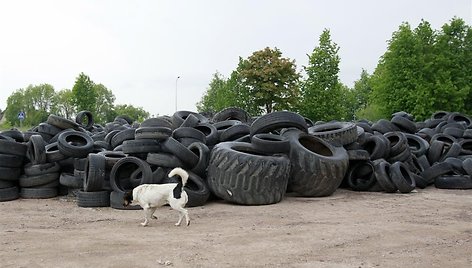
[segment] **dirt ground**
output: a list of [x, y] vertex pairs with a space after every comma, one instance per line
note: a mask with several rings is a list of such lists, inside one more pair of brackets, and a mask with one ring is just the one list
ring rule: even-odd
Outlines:
[[176, 227], [177, 214], [167, 206], [155, 212], [159, 219], [151, 222], [150, 227], [141, 227], [142, 211], [123, 211], [110, 208], [80, 208], [72, 201], [64, 197], [46, 200], [18, 200], [0, 203], [1, 229], [0, 267], [209, 267], [472, 267], [472, 190], [440, 190], [433, 187], [409, 194], [361, 193], [339, 189], [333, 196], [322, 198], [308, 198], [286, 197], [281, 203], [267, 206], [239, 206], [213, 200], [203, 207], [189, 208], [191, 226]]

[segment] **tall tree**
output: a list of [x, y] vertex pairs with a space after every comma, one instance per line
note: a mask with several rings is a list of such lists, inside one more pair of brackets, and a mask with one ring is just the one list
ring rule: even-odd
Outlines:
[[76, 113], [75, 106], [73, 100], [73, 95], [71, 90], [69, 89], [63, 89], [56, 93], [54, 99], [54, 104], [51, 112], [56, 115], [61, 116], [65, 118], [72, 118], [72, 116]]
[[97, 96], [96, 92], [94, 89], [94, 83], [88, 76], [83, 73], [80, 73], [76, 80], [74, 85], [72, 89], [73, 97], [74, 101], [77, 111], [87, 110], [95, 114], [96, 110]]
[[371, 79], [371, 84], [373, 89], [372, 100], [374, 105], [381, 108], [382, 115], [386, 117], [394, 112], [402, 110], [412, 113], [419, 120], [425, 119], [438, 110], [445, 110], [471, 113], [472, 92], [471, 94], [472, 75], [471, 28], [461, 19], [453, 18], [449, 24], [445, 24], [440, 31], [434, 31], [428, 22], [422, 21], [413, 31], [407, 23], [403, 23], [397, 31], [393, 33], [392, 38], [389, 42], [388, 49], [382, 57]]
[[103, 123], [113, 121], [115, 116], [113, 112], [114, 106], [115, 97], [111, 90], [109, 90], [102, 84], [93, 84], [93, 90], [96, 96], [96, 102], [93, 108], [95, 112], [94, 117], [94, 121], [98, 123]]
[[338, 120], [345, 119], [346, 112], [346, 108], [343, 104], [343, 89], [339, 82], [338, 76], [340, 59], [338, 55], [339, 47], [336, 43], [332, 42], [329, 29], [325, 29], [319, 37], [319, 46], [315, 47], [311, 55], [308, 55], [309, 59], [309, 65], [304, 67], [307, 77], [302, 86], [302, 96], [299, 108], [300, 113], [313, 120]]
[[237, 94], [247, 98], [248, 110], [256, 112], [255, 114], [259, 113], [263, 111], [267, 113], [278, 110], [290, 110], [297, 105], [299, 94], [299, 89], [298, 84], [300, 75], [296, 70], [295, 61], [282, 57], [282, 53], [278, 48], [272, 49], [268, 48], [255, 52], [246, 59], [240, 59], [235, 75], [235, 79], [241, 83]]
[[216, 112], [221, 110], [227, 107], [233, 106], [237, 106], [237, 100], [235, 92], [233, 87], [234, 83], [222, 75], [217, 71], [213, 76], [208, 88], [201, 100], [197, 104], [197, 110], [201, 112]]

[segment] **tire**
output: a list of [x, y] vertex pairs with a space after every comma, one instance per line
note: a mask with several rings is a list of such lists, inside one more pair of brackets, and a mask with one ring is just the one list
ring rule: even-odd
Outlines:
[[17, 181], [21, 173], [21, 168], [14, 168], [4, 167], [0, 167], [0, 180]]
[[390, 176], [392, 181], [398, 189], [400, 193], [409, 193], [413, 190], [414, 190], [416, 186], [415, 181], [413, 175], [409, 170], [407, 166], [402, 162], [396, 162], [391, 165], [390, 170]]
[[326, 123], [318, 125], [313, 126], [308, 129], [308, 133], [321, 138], [336, 145], [346, 145], [356, 141], [358, 137], [357, 127], [354, 123], [346, 122], [329, 122], [331, 123]]
[[[352, 190], [357, 191], [368, 191], [376, 182], [376, 178], [374, 172], [374, 165], [369, 161], [360, 161], [355, 164], [349, 168], [346, 177], [348, 184]], [[359, 174], [358, 171], [367, 167], [370, 171], [365, 174]]]
[[287, 111], [277, 111], [261, 116], [254, 121], [251, 125], [250, 131], [250, 135], [252, 136], [259, 133], [268, 133], [275, 130], [285, 128], [289, 128], [293, 127], [301, 130], [306, 133], [308, 132], [308, 128], [304, 117], [296, 113]]
[[0, 189], [9, 188], [14, 186], [18, 186], [17, 185], [16, 181], [2, 180], [0, 180]]
[[207, 201], [210, 195], [210, 191], [208, 187], [202, 178], [192, 172], [189, 172], [189, 177], [187, 182], [184, 188], [188, 196], [188, 201], [185, 207], [192, 207], [203, 206]]
[[0, 154], [0, 165], [1, 167], [16, 168], [20, 168], [24, 165], [23, 164], [24, 157], [16, 155], [8, 154]]
[[459, 143], [461, 146], [461, 154], [464, 155], [472, 155], [472, 139], [464, 139], [459, 142]]
[[204, 123], [208, 122], [208, 119], [202, 115], [199, 114], [194, 112], [188, 111], [176, 111], [172, 116], [171, 118], [173, 129], [180, 127], [187, 117], [191, 114], [198, 118], [200, 121], [200, 122]]
[[201, 123], [194, 127], [194, 128], [201, 131], [201, 132], [205, 134], [206, 144], [208, 146], [212, 146], [216, 144], [219, 140], [218, 132], [217, 128], [213, 125], [208, 123]]
[[405, 133], [405, 136], [407, 140], [407, 142], [410, 148], [411, 153], [419, 157], [420, 156], [426, 154], [427, 150], [428, 150], [430, 145], [429, 145], [428, 141], [417, 135], [413, 134]]
[[407, 118], [402, 116], [394, 116], [391, 120], [392, 123], [401, 130], [403, 131], [411, 134], [416, 133], [417, 130], [414, 122]]
[[462, 166], [467, 175], [472, 175], [472, 158], [468, 158], [464, 160], [463, 159]]
[[42, 164], [46, 163], [47, 160], [46, 155], [46, 144], [43, 138], [39, 135], [32, 135], [27, 145], [28, 146], [27, 155], [30, 160], [33, 164]]
[[166, 140], [166, 141], [162, 143], [162, 148], [165, 152], [173, 154], [179, 158], [183, 163], [185, 168], [191, 169], [197, 165], [198, 161], [198, 156], [191, 151], [186, 147], [176, 140], [171, 137]]
[[370, 160], [370, 155], [368, 151], [361, 149], [357, 149], [353, 150], [347, 150], [349, 161], [355, 161], [364, 160], [362, 161]]
[[251, 136], [251, 142], [256, 150], [258, 150], [268, 154], [275, 154], [279, 153], [288, 154], [290, 150], [290, 143], [287, 137], [279, 135], [268, 133], [261, 133]]
[[386, 140], [382, 139], [380, 135], [373, 135], [369, 137], [368, 137], [362, 146], [365, 150], [369, 152], [371, 161], [372, 160], [380, 159], [382, 158], [386, 158], [389, 154], [389, 144], [387, 144], [388, 140]]
[[249, 123], [251, 120], [251, 116], [244, 110], [240, 108], [236, 107], [228, 107], [216, 113], [212, 118], [213, 122], [218, 122], [228, 120], [238, 120], [244, 123]]
[[467, 127], [470, 127], [472, 122], [472, 120], [467, 116], [463, 114], [457, 112], [453, 112], [448, 115], [447, 122], [464, 122]]
[[464, 129], [462, 129], [455, 127], [448, 127], [444, 129], [443, 133], [447, 135], [451, 135], [453, 137], [458, 138], [462, 138], [464, 133]]
[[388, 132], [383, 135], [388, 139], [390, 146], [390, 151], [389, 156], [394, 156], [399, 154], [406, 150], [409, 147], [408, 144], [406, 137], [403, 132], [397, 132]]
[[12, 129], [3, 131], [2, 130], [1, 135], [5, 136], [10, 137], [17, 142], [21, 143], [24, 142], [25, 142], [25, 137], [23, 133], [17, 129], [13, 128]]
[[430, 142], [430, 147], [427, 153], [427, 157], [429, 161], [430, 164], [434, 164], [434, 163], [438, 162], [443, 152], [445, 144], [444, 142], [437, 140]]
[[[91, 112], [89, 111], [79, 111], [76, 116], [75, 121], [78, 125], [89, 131], [92, 130], [94, 123], [93, 116]], [[86, 123], [84, 126], [84, 119], [86, 119]]]
[[108, 191], [104, 191], [88, 192], [80, 190], [77, 194], [77, 205], [80, 207], [109, 207], [110, 205], [110, 194]]
[[135, 131], [137, 131], [133, 128], [128, 128], [130, 129], [126, 129], [119, 132], [111, 138], [111, 142], [110, 143], [112, 147], [113, 148], [114, 148], [121, 144], [126, 140], [134, 140], [135, 138]]
[[157, 140], [143, 139], [139, 139], [141, 140], [130, 140], [124, 141], [122, 145], [122, 149], [123, 153], [128, 154], [139, 154], [144, 153], [144, 154], [156, 152], [160, 152], [162, 151], [161, 146]]
[[69, 156], [67, 156], [60, 152], [57, 142], [55, 142], [47, 145], [46, 146], [46, 154], [47, 162], [52, 163], [57, 162], [61, 160], [65, 159]]
[[110, 173], [110, 184], [113, 191], [120, 192], [122, 193], [127, 191], [132, 190], [132, 188], [128, 188], [123, 184], [122, 184], [121, 180], [129, 180], [132, 173], [139, 169], [142, 173], [142, 179], [141, 184], [152, 183], [152, 171], [148, 163], [138, 158], [134, 157], [126, 157], [119, 159], [113, 167]]
[[420, 174], [428, 183], [428, 185], [434, 183], [435, 179], [440, 176], [444, 175], [452, 171], [453, 171], [452, 167], [449, 163], [445, 162], [438, 162], [422, 172]]
[[105, 163], [106, 169], [107, 169], [111, 170], [118, 160], [127, 156], [127, 155], [122, 152], [118, 151], [103, 151], [98, 153], [99, 155], [103, 155], [105, 158]]
[[73, 121], [56, 115], [52, 115], [52, 114], [48, 116], [47, 123], [48, 123], [56, 127], [64, 130], [67, 129], [77, 129], [79, 125]]
[[180, 159], [172, 154], [166, 153], [149, 153], [146, 158], [146, 162], [150, 164], [162, 167], [171, 168], [180, 167], [184, 166]]
[[103, 185], [105, 178], [105, 158], [103, 155], [95, 154], [89, 154], [88, 159], [85, 165], [85, 170], [84, 168], [85, 173], [83, 189], [87, 192], [102, 191], [103, 189]]
[[83, 189], [84, 184], [84, 180], [83, 177], [75, 176], [74, 174], [62, 172], [59, 178], [59, 180], [60, 184], [69, 188], [79, 189]]
[[10, 201], [18, 199], [20, 196], [19, 192], [19, 188], [16, 186], [11, 186], [13, 187], [4, 188], [0, 188], [0, 202]]
[[240, 123], [242, 124], [237, 124], [230, 127], [226, 129], [220, 134], [219, 139], [222, 142], [229, 141], [233, 141], [237, 139], [250, 133], [250, 126], [244, 123]]
[[59, 179], [59, 173], [46, 173], [48, 174], [44, 174], [33, 176], [21, 176], [19, 179], [19, 185], [22, 187], [37, 187], [50, 183]]
[[85, 157], [93, 151], [93, 147], [94, 143], [93, 139], [88, 135], [86, 133], [74, 131], [67, 131], [60, 134], [58, 138], [58, 147], [60, 152], [64, 155], [79, 158]]
[[123, 198], [124, 192], [120, 192], [112, 191], [110, 194], [110, 206], [115, 209], [124, 210], [140, 210], [142, 209], [140, 205], [132, 205], [125, 207], [123, 205]]
[[168, 127], [140, 127], [135, 130], [135, 139], [139, 140], [140, 139], [154, 139], [160, 141], [162, 141], [168, 138], [172, 135], [172, 129]]
[[194, 115], [193, 114], [189, 114], [180, 126], [181, 127], [190, 127], [192, 128], [199, 124], [200, 120]]
[[158, 117], [156, 118], [149, 118], [143, 121], [140, 125], [140, 127], [163, 127], [171, 129], [173, 129], [173, 128], [171, 120], [164, 117]]
[[41, 164], [35, 165], [29, 164], [25, 165], [24, 169], [24, 173], [28, 176], [33, 176], [50, 173], [55, 173], [60, 171], [60, 165], [57, 163], [44, 163], [46, 164]]
[[206, 173], [209, 161], [210, 155], [210, 151], [208, 147], [204, 144], [200, 142], [194, 142], [188, 146], [188, 149], [198, 156], [198, 161], [196, 165], [191, 169], [192, 172], [203, 178], [206, 178]]
[[472, 179], [470, 175], [449, 175], [447, 176], [440, 176], [435, 179], [435, 186], [436, 188], [445, 189], [472, 189]]
[[297, 130], [292, 130], [282, 133], [290, 140], [290, 151], [289, 156], [291, 164], [291, 173], [288, 185], [289, 189], [301, 196], [319, 197], [332, 195], [340, 185], [347, 171], [349, 162], [346, 150], [342, 147], [336, 147], [327, 142], [322, 139]]
[[234, 142], [224, 142], [216, 145], [211, 152], [210, 160], [208, 168], [207, 182], [212, 193], [217, 196], [227, 201], [238, 204], [249, 205], [262, 205], [280, 202], [285, 194], [290, 173], [290, 160], [285, 156], [281, 155], [273, 156], [265, 154], [256, 150], [248, 143]]
[[48, 123], [44, 122], [38, 125], [38, 130], [36, 130], [40, 133], [46, 134], [51, 136], [51, 137], [56, 135], [62, 131], [63, 129], [57, 127]]
[[390, 178], [390, 166], [392, 165], [383, 159], [379, 159], [374, 161], [373, 160], [374, 167], [374, 171], [376, 179], [379, 184], [384, 191], [388, 193], [395, 193], [397, 190], [397, 188]]
[[56, 197], [58, 194], [58, 189], [56, 188], [21, 188], [20, 190], [20, 194], [21, 198], [28, 199], [46, 199]]
[[0, 139], [0, 154], [10, 154], [24, 157], [26, 156], [27, 148], [26, 144], [16, 142], [15, 140]]
[[184, 138], [192, 138], [204, 143], [206, 143], [206, 137], [204, 133], [194, 128], [188, 127], [180, 127], [176, 129], [175, 129], [172, 134], [172, 137], [177, 140]]
[[391, 122], [385, 119], [381, 119], [379, 120], [373, 124], [372, 123], [371, 129], [374, 131], [380, 132], [382, 134], [395, 131], [400, 131], [400, 129], [395, 125]]

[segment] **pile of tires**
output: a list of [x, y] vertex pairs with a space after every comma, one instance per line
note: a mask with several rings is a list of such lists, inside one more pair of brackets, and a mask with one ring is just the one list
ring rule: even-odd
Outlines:
[[472, 189], [472, 119], [460, 113], [439, 111], [423, 122], [416, 122], [410, 114], [403, 112], [394, 113], [390, 120], [347, 122], [314, 122], [296, 113], [288, 111], [274, 112], [253, 118], [243, 109], [231, 107], [210, 116], [188, 111], [177, 111], [171, 116], [157, 116], [138, 123], [126, 116], [117, 116], [114, 120], [103, 125], [95, 124], [91, 112], [85, 111], [79, 112], [74, 121], [54, 115], [30, 130], [23, 132], [14, 129], [0, 132], [0, 202], [20, 198], [49, 198], [64, 194], [77, 200], [78, 207], [111, 207], [117, 209], [140, 209], [139, 205], [123, 207], [123, 194], [142, 184], [178, 183], [177, 178], [169, 178], [168, 173], [176, 166], [187, 170], [190, 176], [185, 188], [189, 198], [187, 206], [202, 206], [211, 198], [243, 205], [266, 205], [280, 202], [286, 194], [304, 197], [320, 197], [332, 195], [339, 187], [360, 191], [381, 191], [389, 193], [411, 193], [414, 189], [432, 186], [449, 189]]
[[471, 189], [472, 185], [470, 161], [472, 151], [468, 152], [468, 147], [472, 142], [470, 133], [471, 121], [466, 115], [450, 112], [437, 112], [429, 119], [423, 122], [415, 122], [410, 114], [403, 112], [399, 112], [392, 115], [391, 121], [382, 119], [374, 123], [362, 121], [356, 123], [358, 130], [358, 137], [356, 141], [343, 146], [348, 150], [349, 160], [349, 170], [342, 185], [356, 191], [377, 191], [409, 193], [416, 188], [424, 188], [434, 184], [437, 188], [454, 189]]
[[0, 134], [0, 202], [14, 200], [19, 198], [19, 192], [18, 181], [22, 172], [23, 165], [27, 149], [26, 145], [24, 143], [24, 139], [22, 133], [18, 131], [5, 131]]

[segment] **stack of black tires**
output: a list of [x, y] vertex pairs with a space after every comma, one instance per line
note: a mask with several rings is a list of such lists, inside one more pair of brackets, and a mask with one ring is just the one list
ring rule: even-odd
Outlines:
[[74, 121], [51, 114], [47, 120], [29, 131], [8, 130], [0, 133], [0, 202], [20, 198], [48, 198], [66, 194], [76, 199], [80, 207], [112, 207], [118, 209], [141, 209], [136, 206], [123, 207], [123, 194], [142, 184], [178, 183], [177, 178], [169, 178], [168, 174], [174, 167], [182, 167], [191, 174], [185, 189], [190, 197], [187, 206], [202, 206], [211, 198], [244, 205], [265, 205], [280, 202], [287, 194], [305, 197], [320, 197], [332, 195], [339, 187], [360, 191], [375, 191], [409, 193], [415, 189], [434, 185], [439, 188], [456, 189], [472, 189], [472, 121], [465, 115], [449, 112], [438, 112], [425, 122], [415, 122], [410, 114], [403, 112], [394, 113], [390, 120], [347, 122], [314, 122], [294, 112], [279, 111], [253, 118], [240, 108], [227, 108], [210, 117], [190, 111], [178, 111], [171, 116], [160, 116], [138, 123], [126, 116], [119, 116], [104, 125], [94, 124], [92, 113], [85, 111], [79, 112]]

